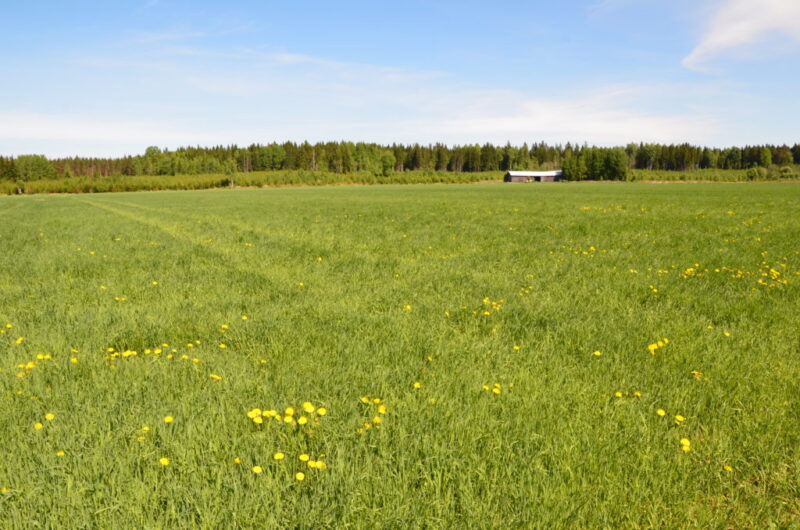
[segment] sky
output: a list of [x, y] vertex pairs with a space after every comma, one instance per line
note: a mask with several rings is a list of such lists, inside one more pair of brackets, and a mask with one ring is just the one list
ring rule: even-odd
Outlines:
[[590, 0], [538, 1], [408, 0], [403, 2], [230, 0], [223, 2], [198, 0], [0, 1], [0, 155], [43, 154], [50, 156], [119, 156], [142, 153], [150, 145], [173, 149], [179, 146], [341, 140], [387, 143], [575, 143], [608, 146], [636, 142], [689, 143], [711, 146], [800, 143], [800, 0]]

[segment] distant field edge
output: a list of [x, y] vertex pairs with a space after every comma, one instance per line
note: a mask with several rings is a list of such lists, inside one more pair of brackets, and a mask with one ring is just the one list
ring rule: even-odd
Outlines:
[[[201, 175], [121, 176], [36, 180], [24, 182], [0, 181], [0, 195], [70, 194], [215, 189], [246, 189], [300, 187], [395, 185], [416, 184], [457, 184], [502, 183], [503, 172], [450, 173], [446, 172], [411, 171], [382, 176], [362, 173], [346, 174], [300, 171], [241, 173], [230, 175], [217, 174]], [[682, 183], [800, 183], [800, 179], [794, 178], [772, 179], [749, 179], [739, 170], [718, 171], [713, 174], [694, 175], [690, 172], [667, 175], [660, 171], [651, 173], [636, 169], [626, 180], [599, 180], [563, 181], [559, 183], [509, 183], [510, 186], [548, 186], [569, 183], [614, 183], [619, 184], [634, 183], [657, 184]]]

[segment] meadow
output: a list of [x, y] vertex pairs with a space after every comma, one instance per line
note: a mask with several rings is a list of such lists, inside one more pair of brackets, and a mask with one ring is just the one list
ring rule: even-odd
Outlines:
[[794, 184], [488, 184], [322, 187], [0, 197], [0, 526], [4, 528], [194, 528], [242, 527], [460, 528], [517, 527], [797, 527], [800, 521], [800, 187]]

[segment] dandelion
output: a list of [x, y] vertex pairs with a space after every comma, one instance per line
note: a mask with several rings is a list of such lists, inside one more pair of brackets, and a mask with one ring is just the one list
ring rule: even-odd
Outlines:
[[303, 425], [307, 424], [308, 420], [309, 419], [305, 416], [302, 416], [298, 418], [297, 422], [299, 425]]
[[665, 416], [666, 415], [666, 411], [663, 409], [658, 409], [656, 412], [657, 415], [661, 417]]
[[295, 411], [293, 407], [289, 407], [285, 409], [284, 414], [287, 416], [293, 416]]
[[213, 374], [209, 374], [209, 377], [214, 380], [219, 381], [221, 381], [223, 378], [221, 376], [211, 373]]
[[501, 388], [497, 386], [495, 386], [492, 390], [492, 392], [496, 395], [502, 394], [501, 393]]
[[170, 464], [170, 460], [168, 458], [164, 457], [163, 457], [159, 459], [159, 462], [161, 466], [167, 466]]
[[248, 318], [248, 316], [246, 315], [242, 315], [241, 318], [243, 320], [247, 320]]
[[297, 472], [295, 475], [295, 479], [298, 481], [303, 481], [305, 478], [305, 474], [301, 472]]
[[387, 411], [387, 407], [384, 405], [379, 405], [377, 410], [379, 414], [385, 415]]
[[404, 307], [404, 311], [409, 312], [412, 310], [412, 306], [410, 305], [405, 305]]
[[56, 456], [61, 457], [65, 456], [65, 451], [61, 450], [57, 450], [55, 454]]
[[300, 454], [298, 457], [300, 461], [304, 462], [308, 462], [310, 458], [308, 454]]
[[282, 452], [277, 452], [273, 454], [273, 459], [277, 461], [281, 460], [285, 458], [285, 454]]
[[417, 381], [418, 382], [414, 382], [412, 386], [413, 386], [414, 389], [420, 389], [422, 385], [421, 383]]
[[597, 350], [593, 352], [594, 357], [595, 356], [598, 357], [602, 355], [602, 352], [598, 350]]
[[52, 413], [46, 413], [44, 417], [46, 421], [51, 421], [55, 419], [55, 415]]
[[44, 426], [43, 425], [41, 422], [36, 422], [33, 426], [33, 427], [35, 430], [39, 430], [43, 429]]
[[513, 348], [513, 350], [518, 351], [520, 350], [520, 346], [518, 345], [514, 345]]
[[728, 472], [732, 472], [733, 471], [733, 467], [729, 465], [723, 465], [723, 470]]
[[618, 391], [614, 393], [614, 396], [618, 398], [622, 398], [623, 396], [622, 392]]
[[236, 456], [233, 460], [234, 464], [239, 465], [241, 464], [241, 458], [237, 457]]
[[314, 411], [314, 407], [312, 403], [308, 402], [304, 402], [302, 405], [303, 410], [307, 413], [311, 413]]
[[256, 466], [252, 467], [252, 472], [256, 474], [260, 474], [264, 471], [263, 470], [261, 466]]
[[166, 416], [163, 418], [163, 422], [166, 423], [172, 423], [174, 420], [175, 419], [171, 416]]
[[226, 344], [222, 343], [220, 343], [219, 346], [220, 349], [224, 349], [227, 348]]
[[316, 412], [318, 416], [323, 416], [327, 414], [327, 409], [323, 407], [319, 407]]

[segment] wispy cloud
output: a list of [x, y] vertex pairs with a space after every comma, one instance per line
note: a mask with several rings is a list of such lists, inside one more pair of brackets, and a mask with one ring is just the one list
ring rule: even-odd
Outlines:
[[800, 0], [723, 0], [713, 14], [705, 34], [699, 44], [682, 61], [683, 66], [696, 70], [704, 70], [711, 59], [724, 52], [733, 49], [739, 49], [765, 39], [779, 35], [800, 42]]

